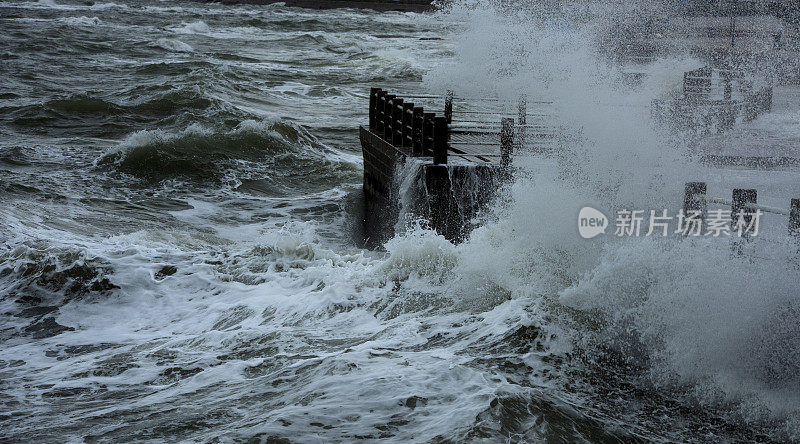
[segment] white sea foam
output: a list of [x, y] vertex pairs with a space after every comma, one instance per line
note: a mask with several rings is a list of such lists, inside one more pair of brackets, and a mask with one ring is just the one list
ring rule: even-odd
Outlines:
[[97, 17], [91, 17], [81, 16], [79, 17], [71, 17], [59, 18], [58, 21], [69, 25], [80, 27], [85, 27], [98, 26], [103, 22]]
[[173, 32], [180, 34], [208, 34], [211, 30], [209, 26], [202, 20], [187, 23], [185, 22], [178, 26], [172, 28]]
[[[572, 361], [583, 352], [597, 356], [596, 344], [605, 344], [646, 369], [646, 380], [667, 398], [674, 390], [693, 393], [715, 419], [735, 410], [751, 424], [779, 421], [787, 436], [797, 438], [797, 269], [790, 265], [797, 247], [783, 242], [784, 223], [749, 256], [735, 257], [724, 240], [580, 239], [575, 221], [580, 207], [590, 205], [610, 215], [621, 206], [678, 208], [685, 180], [709, 177], [709, 193], [729, 193], [731, 183], [755, 183], [767, 203], [796, 179], [792, 172], [768, 174], [714, 170], [684, 161], [682, 147], [665, 142], [649, 124], [646, 105], [653, 96], [674, 91], [691, 59], [661, 60], [645, 68], [650, 76], [638, 90], [619, 87], [620, 70], [604, 64], [595, 52], [592, 27], [540, 19], [510, 19], [478, 2], [458, 2], [448, 16], [366, 15], [383, 23], [439, 20], [456, 31], [449, 42], [431, 43], [422, 56], [414, 45], [381, 52], [373, 69], [382, 76], [416, 75], [455, 48], [453, 60], [431, 70], [423, 81], [438, 92], [452, 86], [462, 95], [495, 93], [513, 100], [518, 92], [555, 101], [556, 122], [563, 130], [559, 154], [547, 160], [517, 155], [518, 179], [506, 189], [492, 220], [457, 247], [423, 226], [405, 225], [380, 253], [330, 245], [323, 233], [343, 230], [343, 225], [329, 220], [357, 184], [280, 200], [258, 196], [219, 197], [214, 189], [187, 197], [169, 186], [133, 190], [121, 202], [87, 199], [92, 206], [119, 205], [124, 213], [140, 211], [138, 198], [152, 195], [177, 199], [185, 209], [169, 210], [158, 228], [137, 225], [117, 235], [69, 234], [58, 211], [25, 211], [12, 202], [3, 214], [5, 240], [0, 292], [9, 294], [37, 264], [44, 263], [35, 285], [55, 285], [45, 293], [60, 307], [53, 320], [75, 330], [40, 339], [23, 336], [7, 339], [0, 350], [8, 395], [27, 416], [12, 427], [16, 437], [43, 431], [78, 440], [101, 433], [104, 439], [158, 439], [177, 436], [204, 441], [262, 435], [326, 441], [351, 440], [357, 436], [420, 441], [499, 439], [526, 427], [528, 441], [585, 440], [592, 430], [620, 427], [616, 419], [581, 431], [586, 417], [634, 417], [624, 427], [639, 427], [632, 408], [599, 412], [593, 407], [616, 396], [616, 392], [587, 401], [593, 387], [580, 379], [581, 364]], [[310, 132], [274, 131], [273, 121], [246, 120], [230, 131], [192, 124], [183, 131], [154, 129], [134, 132], [113, 150], [123, 150], [212, 135], [268, 134], [301, 144], [315, 158], [353, 162], [355, 154], [320, 148]], [[65, 295], [76, 266], [98, 269], [119, 289]], [[279, 93], [298, 102], [313, 95], [305, 84], [286, 82]], [[183, 24], [174, 32], [209, 34], [209, 27], [203, 21]], [[63, 212], [82, 222], [99, 216], [74, 205]], [[56, 415], [58, 395], [70, 391], [69, 415]], [[0, 312], [19, 313], [21, 304], [9, 297], [0, 301]], [[307, 120], [352, 124], [337, 111], [335, 116], [311, 116]], [[7, 316], [7, 328], [27, 326], [28, 318]], [[502, 404], [503, 397], [520, 397], [521, 412]], [[653, 426], [635, 437], [663, 438]], [[357, 43], [367, 49], [386, 45], [367, 38]], [[793, 125], [790, 113], [768, 125]], [[551, 413], [567, 411], [561, 422], [551, 422]], [[552, 432], [553, 423], [577, 430]], [[317, 217], [315, 205], [334, 208]], [[165, 435], [149, 436], [150, 423]], [[649, 421], [658, 422], [651, 412], [638, 412]], [[694, 430], [674, 441], [697, 438]], [[299, 17], [318, 17], [316, 12], [302, 12]], [[398, 63], [381, 72], [386, 60]], [[76, 419], [91, 425], [78, 429]]]
[[[510, 295], [556, 297], [561, 304], [587, 312], [597, 311], [610, 320], [610, 329], [600, 334], [611, 345], [614, 337], [636, 332], [642, 343], [621, 351], [636, 361], [649, 355], [652, 381], [657, 385], [673, 383], [691, 388], [706, 405], [736, 402], [745, 421], [782, 420], [788, 437], [798, 439], [800, 410], [796, 379], [800, 361], [795, 345], [800, 339], [796, 313], [799, 303], [796, 288], [800, 275], [796, 267], [796, 245], [785, 240], [785, 224], [774, 239], [766, 240], [751, 253], [764, 258], [751, 260], [731, 255], [728, 242], [715, 239], [660, 242], [648, 239], [589, 241], [578, 237], [575, 218], [582, 206], [591, 205], [611, 211], [622, 208], [679, 208], [683, 183], [693, 178], [708, 178], [720, 175], [684, 160], [682, 149], [663, 140], [648, 121], [649, 101], [676, 88], [682, 72], [696, 61], [659, 61], [646, 68], [651, 77], [638, 89], [626, 90], [617, 85], [618, 72], [599, 60], [592, 27], [578, 25], [567, 29], [554, 29], [549, 21], [500, 13], [494, 8], [457, 1], [452, 11], [465, 25], [455, 36], [457, 57], [426, 75], [425, 83], [435, 90], [450, 88], [466, 96], [526, 92], [529, 97], [552, 99], [566, 142], [560, 145], [557, 160], [549, 164], [521, 158], [517, 163], [522, 173], [511, 189], [511, 202], [499, 209], [500, 221], [476, 231], [467, 243], [457, 248], [459, 261], [454, 270], [454, 284], [463, 298], [485, 298], [489, 295], [472, 289], [488, 287], [491, 296], [502, 290]], [[762, 117], [764, 125], [783, 118]], [[577, 338], [591, 333], [578, 330]]]
[[194, 52], [194, 49], [188, 44], [176, 39], [161, 38], [154, 42], [149, 45], [151, 46], [158, 47], [169, 51], [180, 52]]

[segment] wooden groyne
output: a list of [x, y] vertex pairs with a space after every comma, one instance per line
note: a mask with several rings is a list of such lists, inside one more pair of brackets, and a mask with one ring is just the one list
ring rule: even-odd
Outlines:
[[737, 123], [753, 121], [761, 114], [772, 110], [772, 87], [768, 85], [755, 85], [753, 80], [747, 78], [740, 72], [733, 70], [726, 70], [706, 67], [684, 73], [682, 90], [679, 96], [666, 99], [657, 99], [652, 102], [652, 115], [655, 120], [679, 130], [690, 130], [701, 134], [718, 133], [732, 129]]
[[787, 208], [772, 207], [758, 204], [758, 193], [756, 189], [744, 189], [737, 188], [732, 190], [732, 196], [730, 200], [719, 197], [708, 197], [707, 192], [707, 182], [686, 182], [684, 190], [684, 201], [683, 210], [685, 215], [695, 212], [701, 225], [706, 221], [708, 210], [708, 204], [714, 204], [730, 207], [730, 215], [734, 217], [742, 212], [750, 219], [757, 212], [761, 214], [769, 213], [788, 217], [787, 227], [789, 235], [800, 237], [800, 198], [791, 198]]
[[[551, 102], [532, 102], [522, 95], [515, 103], [496, 99], [455, 97], [452, 92], [442, 95], [396, 93], [372, 87], [369, 97], [369, 124], [360, 126], [360, 135], [364, 164], [363, 187], [367, 205], [365, 223], [368, 244], [379, 245], [402, 227], [405, 217], [422, 221], [450, 240], [456, 242], [463, 240], [478, 223], [483, 212], [503, 188], [503, 183], [513, 176], [512, 158], [522, 150], [531, 153], [548, 155], [556, 146], [556, 131], [549, 119], [552, 113]], [[734, 190], [732, 200], [705, 197], [706, 183], [694, 182], [687, 184], [684, 211], [698, 211], [703, 225], [708, 204], [729, 205], [734, 216], [741, 210], [765, 212], [789, 216], [789, 233], [800, 236], [800, 199], [792, 199], [788, 208], [774, 208], [756, 204], [756, 190]], [[715, 85], [706, 81], [707, 77], [686, 75], [687, 87], [683, 99], [697, 107], [708, 106]], [[767, 112], [771, 106], [771, 90], [763, 89], [753, 94], [745, 93], [749, 100], [741, 103], [741, 112], [746, 114], [748, 107], [757, 107], [754, 113]], [[738, 99], [730, 90], [730, 101]], [[700, 97], [692, 97], [693, 90]]]
[[[367, 204], [366, 226], [368, 235], [377, 244], [393, 233], [399, 216], [419, 218], [428, 222], [433, 229], [452, 241], [461, 241], [475, 225], [475, 219], [495, 196], [503, 181], [511, 176], [511, 159], [515, 150], [525, 146], [543, 150], [552, 135], [544, 122], [531, 123], [528, 118], [544, 116], [528, 112], [528, 101], [522, 96], [512, 111], [508, 111], [508, 104], [498, 99], [471, 99], [472, 107], [468, 106], [466, 99], [457, 98], [450, 92], [443, 96], [412, 94], [393, 94], [380, 88], [371, 88], [369, 100], [369, 125], [359, 127], [364, 163], [364, 188]], [[532, 104], [541, 107], [549, 102], [536, 102]], [[463, 120], [454, 120], [454, 115], [459, 115]]]
[[[764, 205], [758, 203], [758, 191], [754, 189], [737, 188], [732, 190], [731, 199], [707, 196], [707, 182], [686, 182], [684, 192], [684, 203], [681, 216], [687, 225], [685, 235], [702, 235], [737, 234], [731, 244], [732, 254], [742, 257], [745, 253], [745, 246], [757, 237], [761, 224], [760, 219], [763, 215], [782, 216], [787, 217], [786, 227], [789, 237], [800, 242], [800, 199], [792, 198], [788, 203], [788, 207], [783, 208]], [[710, 205], [718, 206], [716, 210], [709, 210]]]

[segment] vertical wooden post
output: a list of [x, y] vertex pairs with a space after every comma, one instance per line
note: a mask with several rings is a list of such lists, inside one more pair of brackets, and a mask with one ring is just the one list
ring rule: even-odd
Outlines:
[[771, 112], [773, 99], [773, 86], [769, 86], [764, 89], [763, 106], [763, 112]]
[[[752, 210], [748, 208], [748, 204], [757, 202], [757, 191], [754, 189], [734, 189], [732, 195], [731, 220], [731, 231], [735, 231], [737, 223], [739, 219], [739, 211], [743, 212], [743, 222], [745, 226], [742, 236], [745, 240], [750, 240], [750, 232], [745, 229], [751, 225], [753, 217]], [[743, 255], [743, 244], [741, 240], [735, 240], [731, 246], [734, 253], [738, 255]]]
[[730, 101], [726, 101], [721, 104], [723, 108], [720, 113], [719, 121], [716, 129], [718, 133], [722, 133], [724, 131], [732, 129], [734, 127], [736, 120], [736, 112], [734, 103]]
[[445, 117], [434, 117], [433, 142], [433, 163], [436, 165], [445, 164], [447, 163], [449, 130], [447, 121]]
[[[752, 210], [748, 208], [748, 203], [757, 203], [757, 191], [754, 189], [734, 189], [732, 195], [731, 220], [731, 230], [733, 233], [736, 229], [736, 225], [739, 219], [738, 215], [741, 210], [744, 213], [743, 220], [745, 231], [743, 231], [742, 237], [746, 241], [750, 241], [750, 231], [745, 229], [751, 225], [753, 217]], [[731, 246], [733, 253], [740, 256], [743, 254], [743, 250], [744, 242], [740, 239], [735, 239]]]
[[423, 145], [422, 136], [424, 107], [413, 107], [412, 130], [412, 156], [423, 156]]
[[514, 118], [501, 118], [501, 132], [500, 136], [501, 140], [501, 169], [506, 173], [509, 169], [511, 164], [514, 141]]
[[393, 102], [396, 96], [395, 95], [387, 94], [385, 97], [386, 101], [385, 102], [383, 119], [384, 131], [382, 135], [385, 141], [391, 142], [392, 130], [392, 122], [393, 106]]
[[447, 90], [445, 98], [444, 116], [448, 124], [452, 123], [453, 107], [453, 100], [454, 94], [452, 90]]
[[414, 103], [404, 103], [402, 111], [402, 131], [401, 129], [402, 137], [402, 143], [401, 143], [403, 147], [413, 147], [413, 115]]
[[758, 114], [759, 109], [758, 98], [758, 93], [749, 93], [745, 95], [743, 106], [744, 109], [743, 118], [744, 121], [749, 122], [755, 120]]
[[385, 104], [387, 92], [382, 90], [378, 92], [376, 99], [376, 105], [375, 116], [376, 120], [375, 125], [375, 133], [379, 135], [383, 134], [385, 130], [384, 125], [384, 119]]
[[518, 99], [518, 107], [517, 128], [515, 136], [515, 144], [518, 152], [524, 147], [526, 136], [527, 112], [527, 97], [525, 94], [521, 94]]
[[730, 102], [732, 99], [732, 83], [731, 74], [732, 73], [728, 72], [723, 75], [724, 86], [723, 97], [724, 100]]
[[393, 144], [391, 145], [400, 146], [402, 143], [402, 117], [403, 105], [404, 101], [400, 98], [395, 98], [392, 109], [392, 134], [389, 140]]
[[744, 213], [744, 222], [749, 225], [752, 221], [752, 215], [753, 211], [749, 209], [748, 204], [753, 204], [757, 203], [757, 190], [753, 189], [734, 189], [732, 195], [732, 202], [731, 213], [732, 225], [736, 223], [738, 219], [738, 215], [740, 211]]
[[432, 227], [440, 234], [450, 239], [457, 237], [460, 226], [457, 226], [456, 214], [451, 207], [454, 201], [452, 197], [451, 186], [448, 167], [444, 165], [425, 165], [425, 185], [428, 196], [429, 214], [429, 219]]
[[686, 217], [695, 212], [699, 212], [700, 216], [700, 225], [699, 229], [702, 233], [703, 225], [703, 220], [705, 219], [707, 204], [705, 199], [707, 190], [707, 184], [704, 182], [688, 182], [685, 186], [685, 191], [683, 208], [684, 216]]
[[433, 129], [434, 125], [433, 123], [435, 115], [434, 113], [423, 113], [422, 140], [422, 148], [423, 156], [432, 155], [433, 151]]
[[526, 94], [521, 94], [518, 99], [518, 124], [522, 125], [526, 124], [527, 110], [527, 98]]
[[376, 129], [377, 113], [378, 94], [382, 89], [374, 87], [370, 89], [369, 106], [369, 128], [374, 131]]
[[800, 236], [800, 199], [791, 199], [790, 211], [789, 224], [789, 234], [793, 236]]
[[684, 72], [683, 75], [683, 88], [684, 96], [686, 96], [687, 90], [687, 84], [689, 73], [690, 72]]

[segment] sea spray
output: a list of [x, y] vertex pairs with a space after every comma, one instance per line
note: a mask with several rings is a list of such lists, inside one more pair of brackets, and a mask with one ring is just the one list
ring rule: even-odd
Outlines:
[[[680, 66], [658, 62], [648, 68], [658, 77], [629, 92], [619, 86], [617, 69], [601, 62], [592, 28], [575, 22], [570, 30], [553, 31], [548, 20], [522, 19], [519, 13], [504, 14], [496, 8], [456, 2], [450, 12], [466, 22], [453, 38], [459, 41], [453, 61], [426, 74], [426, 82], [434, 88], [463, 88], [465, 93], [517, 91], [553, 100], [559, 127], [572, 136], [551, 161], [519, 158], [515, 165], [522, 171], [512, 189], [512, 200], [498, 208], [499, 220], [475, 231], [468, 242], [458, 247], [460, 261], [453, 270], [458, 295], [465, 298], [490, 299], [503, 292], [513, 297], [538, 295], [556, 303], [549, 309], [564, 313], [558, 306], [603, 315], [601, 331], [569, 320], [576, 342], [584, 347], [610, 346], [625, 359], [637, 360], [648, 376], [632, 372], [629, 380], [662, 386], [667, 380], [695, 394], [692, 399], [709, 406], [737, 405], [727, 419], [765, 426], [773, 423], [776, 438], [797, 439], [798, 405], [794, 388], [776, 397], [775, 387], [785, 387], [800, 364], [791, 344], [798, 329], [781, 325], [796, 311], [798, 271], [792, 264], [797, 249], [779, 239], [770, 240], [770, 262], [731, 256], [727, 239], [620, 239], [610, 234], [594, 242], [577, 237], [577, 210], [591, 204], [611, 214], [622, 208], [680, 208], [683, 183], [708, 171], [688, 161], [683, 147], [665, 139], [649, 120], [649, 100], [673, 88], [667, 78], [680, 79]], [[609, 351], [602, 348], [588, 352], [599, 356]], [[565, 317], [583, 318], [579, 313]]]

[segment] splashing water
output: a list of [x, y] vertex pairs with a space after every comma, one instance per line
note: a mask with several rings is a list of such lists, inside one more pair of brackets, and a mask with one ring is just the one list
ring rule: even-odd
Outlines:
[[[108, 85], [105, 74], [67, 67], [63, 86], [41, 73], [33, 82], [53, 89], [32, 89], [24, 74], [42, 52], [3, 30], [15, 93], [1, 96], [6, 112], [0, 121], [0, 190], [7, 205], [0, 211], [0, 313], [0, 438], [9, 441], [232, 440], [350, 441], [383, 439], [423, 441], [799, 440], [797, 246], [782, 235], [786, 227], [771, 227], [740, 257], [722, 239], [579, 237], [576, 217], [587, 204], [610, 214], [621, 208], [679, 208], [685, 181], [708, 177], [709, 194], [743, 182], [761, 184], [778, 199], [798, 192], [794, 171], [724, 171], [695, 163], [678, 135], [664, 133], [649, 121], [649, 100], [676, 87], [683, 71], [697, 62], [684, 56], [648, 65], [649, 77], [638, 88], [623, 87], [621, 70], [603, 60], [600, 35], [620, 5], [556, 13], [539, 7], [511, 8], [457, 0], [437, 15], [381, 14], [349, 10], [323, 12], [274, 7], [147, 3], [101, 8], [69, 3], [1, 4], [16, 15], [4, 21], [25, 35], [15, 18], [38, 17], [47, 31], [52, 15], [98, 16], [90, 22], [68, 21], [136, 41], [133, 50], [97, 45], [109, 62], [139, 67], [139, 83]], [[514, 99], [518, 93], [553, 102], [553, 120], [560, 133], [553, 153], [516, 155], [514, 182], [504, 187], [488, 221], [457, 246], [419, 224], [403, 225], [381, 251], [358, 250], [348, 238], [360, 184], [356, 123], [365, 119], [362, 93], [376, 82]], [[53, 58], [68, 66], [73, 55], [95, 44], [76, 27]], [[391, 24], [398, 37], [380, 37]]]
[[[578, 348], [572, 356], [584, 355], [617, 391], [625, 384], [639, 384], [641, 391], [680, 399], [687, 407], [708, 409], [728, 419], [733, 429], [739, 425], [773, 428], [776, 439], [798, 439], [797, 345], [800, 331], [795, 316], [798, 304], [797, 244], [780, 230], [757, 247], [757, 259], [732, 255], [728, 243], [716, 239], [682, 240], [638, 239], [598, 242], [581, 239], [576, 232], [577, 211], [587, 204], [610, 211], [625, 208], [679, 208], [683, 182], [716, 174], [690, 162], [690, 156], [651, 125], [648, 113], [650, 100], [670, 87], [658, 78], [679, 78], [686, 63], [654, 63], [658, 77], [633, 91], [621, 88], [618, 69], [602, 62], [597, 50], [597, 30], [591, 23], [571, 23], [569, 29], [553, 28], [561, 23], [526, 10], [506, 10], [457, 2], [451, 13], [464, 23], [454, 60], [426, 75], [426, 82], [434, 87], [464, 88], [467, 94], [517, 92], [554, 100], [559, 126], [567, 136], [550, 162], [529, 156], [517, 160], [518, 174], [505, 205], [498, 209], [498, 221], [476, 231], [468, 243], [458, 247], [461, 258], [454, 271], [460, 296], [485, 301], [501, 292], [514, 297], [541, 297], [572, 329], [569, 334]], [[775, 179], [766, 172], [760, 180], [768, 184]]]

